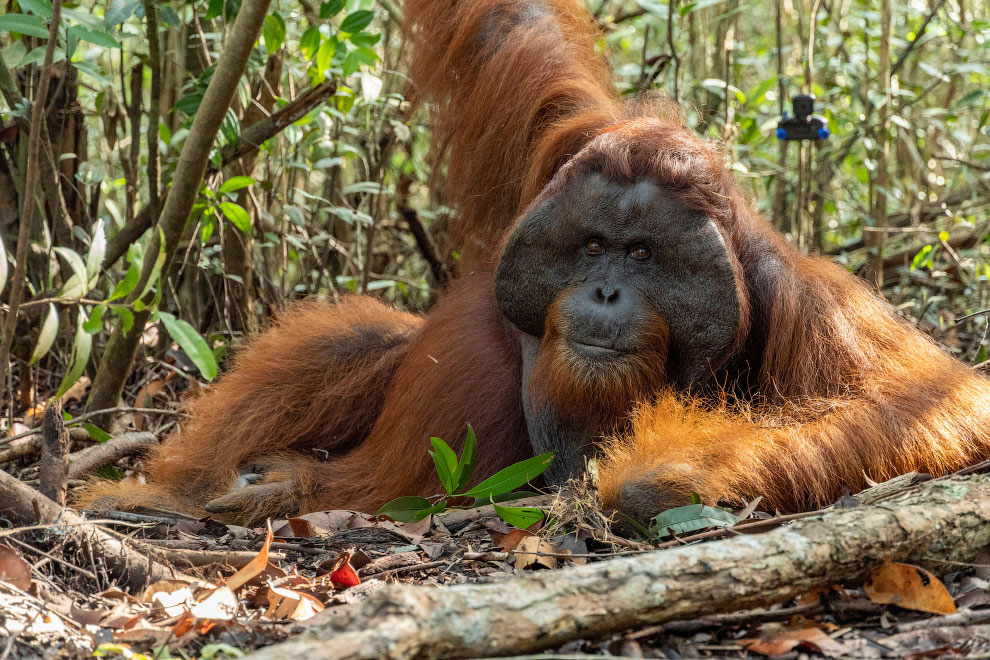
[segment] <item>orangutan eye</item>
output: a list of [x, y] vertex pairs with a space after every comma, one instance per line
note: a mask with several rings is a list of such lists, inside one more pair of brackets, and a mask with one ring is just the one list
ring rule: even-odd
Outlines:
[[585, 250], [588, 255], [595, 256], [599, 256], [605, 253], [605, 248], [601, 241], [597, 239], [592, 239], [585, 245]]
[[637, 260], [646, 260], [650, 258], [651, 254], [650, 250], [644, 246], [640, 246], [633, 249], [630, 253], [631, 257]]

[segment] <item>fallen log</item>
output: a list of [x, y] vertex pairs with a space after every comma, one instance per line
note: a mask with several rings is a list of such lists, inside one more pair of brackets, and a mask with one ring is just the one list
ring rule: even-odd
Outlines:
[[990, 542], [990, 476], [981, 475], [934, 480], [914, 486], [902, 495], [871, 506], [833, 511], [758, 535], [743, 535], [715, 542], [626, 557], [554, 571], [536, 572], [494, 584], [458, 585], [447, 588], [395, 585], [373, 594], [356, 610], [343, 612], [285, 642], [259, 650], [250, 656], [257, 660], [296, 657], [343, 660], [382, 658], [460, 658], [518, 654], [556, 647], [567, 642], [644, 625], [773, 604], [799, 596], [818, 586], [861, 581], [872, 566], [884, 561], [907, 561], [924, 565], [928, 560], [968, 562]]

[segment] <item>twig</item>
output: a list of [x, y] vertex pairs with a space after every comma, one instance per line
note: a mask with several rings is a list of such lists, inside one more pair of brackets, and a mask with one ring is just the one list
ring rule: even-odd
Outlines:
[[[170, 416], [181, 416], [185, 413], [181, 411], [164, 409], [129, 407], [123, 406], [119, 407], [108, 408], [81, 414], [66, 422], [67, 426], [73, 426], [103, 414], [118, 413], [155, 414]], [[12, 441], [25, 437], [36, 435], [41, 432], [41, 427], [36, 427], [26, 431], [0, 439], [0, 445], [8, 444]]]

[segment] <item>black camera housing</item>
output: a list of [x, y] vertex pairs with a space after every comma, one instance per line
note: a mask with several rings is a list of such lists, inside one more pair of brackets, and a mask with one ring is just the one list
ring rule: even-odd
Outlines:
[[793, 117], [788, 117], [786, 113], [778, 125], [776, 133], [779, 140], [823, 140], [829, 138], [830, 132], [827, 127], [827, 120], [823, 117], [812, 114], [814, 109], [814, 97], [807, 95], [796, 95], [792, 100]]

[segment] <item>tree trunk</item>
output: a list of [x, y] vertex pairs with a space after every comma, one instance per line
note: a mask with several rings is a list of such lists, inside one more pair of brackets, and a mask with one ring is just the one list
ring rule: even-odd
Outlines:
[[[160, 273], [167, 273], [178, 248], [182, 234], [200, 190], [216, 135], [243, 75], [253, 46], [258, 37], [271, 0], [245, 0], [240, 9], [185, 142], [172, 179], [172, 185], [144, 258], [141, 278], [127, 302], [135, 302], [151, 278], [161, 249], [165, 251], [165, 258]], [[129, 333], [124, 333], [119, 322], [114, 328], [94, 379], [87, 405], [87, 410], [98, 410], [116, 405], [135, 358], [138, 342], [151, 312], [147, 310], [135, 313], [135, 321]], [[150, 291], [143, 302], [147, 305], [153, 300]]]

